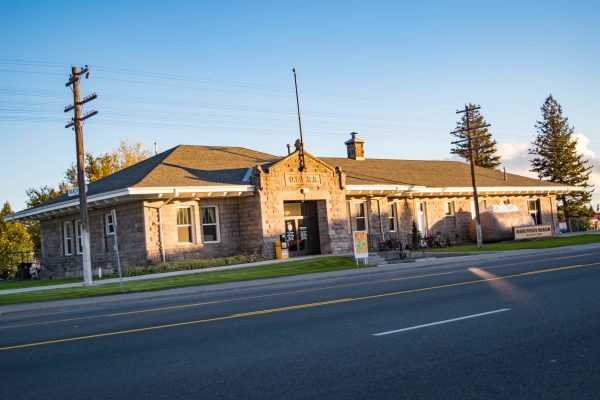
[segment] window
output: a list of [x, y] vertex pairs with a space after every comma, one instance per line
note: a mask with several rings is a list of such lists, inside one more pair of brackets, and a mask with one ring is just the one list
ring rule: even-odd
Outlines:
[[427, 208], [425, 202], [416, 202], [417, 225], [419, 231], [423, 235], [427, 234], [428, 229], [427, 216]]
[[539, 199], [534, 199], [536, 200], [527, 200], [528, 210], [533, 220], [535, 225], [538, 225], [542, 223], [541, 216], [540, 207], [540, 203]]
[[216, 206], [207, 206], [202, 208], [202, 230], [203, 240], [205, 243], [216, 242], [220, 242], [220, 237], [218, 215], [218, 210]]
[[444, 203], [444, 207], [445, 215], [448, 216], [453, 216], [455, 213], [454, 202], [452, 201], [447, 201]]
[[105, 214], [105, 231], [107, 236], [109, 236], [114, 235], [115, 231], [114, 223], [112, 213], [108, 213], [110, 214]]
[[63, 223], [63, 227], [64, 249], [64, 256], [68, 256], [73, 254], [73, 225], [71, 221], [68, 221]]
[[193, 231], [192, 216], [191, 207], [179, 207], [176, 209], [177, 227], [178, 243], [193, 243]]
[[75, 224], [76, 244], [76, 253], [79, 255], [83, 253], [82, 232], [82, 228], [81, 221], [76, 219]]
[[355, 203], [355, 210], [356, 230], [359, 231], [366, 231], [367, 229], [366, 214], [366, 203]]
[[388, 224], [390, 232], [394, 232], [398, 229], [396, 228], [397, 222], [397, 211], [396, 204], [394, 203], [389, 203], [388, 206], [388, 218], [389, 224]]

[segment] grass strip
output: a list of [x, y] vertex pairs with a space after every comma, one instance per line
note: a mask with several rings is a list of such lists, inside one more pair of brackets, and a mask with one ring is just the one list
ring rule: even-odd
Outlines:
[[42, 291], [0, 295], [0, 305], [70, 299], [115, 294], [150, 291], [183, 287], [262, 279], [340, 270], [357, 268], [354, 260], [340, 257], [323, 257], [311, 259], [229, 270], [209, 272], [197, 274], [149, 280], [125, 282], [122, 290], [118, 283], [87, 287], [82, 287], [62, 289], [51, 289]]
[[476, 245], [459, 246], [436, 249], [426, 249], [425, 252], [464, 252], [487, 251], [504, 251], [524, 249], [541, 249], [577, 245], [596, 243], [600, 242], [600, 234], [583, 234], [579, 235], [566, 237], [554, 237], [523, 241], [495, 243], [484, 244], [480, 250]]

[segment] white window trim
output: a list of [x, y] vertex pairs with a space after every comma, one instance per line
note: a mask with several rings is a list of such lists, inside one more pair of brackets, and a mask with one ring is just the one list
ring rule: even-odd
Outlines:
[[[73, 228], [72, 221], [64, 221], [63, 224], [63, 252], [65, 256], [69, 256], [73, 255]], [[67, 242], [68, 236], [67, 237], [68, 228], [67, 230], [68, 225], [71, 229], [71, 236], [69, 239], [71, 242], [71, 252], [68, 252], [68, 247]]]
[[[201, 231], [202, 239], [203, 243], [221, 243], [220, 220], [219, 213], [219, 209], [218, 205], [204, 205], [206, 206], [201, 206], [200, 215]], [[204, 223], [203, 220], [203, 209], [206, 208], [215, 208], [215, 212], [216, 222], [213, 224], [206, 224], [207, 225], [216, 225], [217, 231], [217, 240], [215, 241], [206, 241], [204, 238], [204, 232], [203, 228], [205, 224]]]
[[[177, 245], [188, 245], [196, 243], [195, 237], [194, 218], [194, 207], [190, 205], [188, 206], [177, 206], [175, 214], [175, 222], [177, 238]], [[189, 225], [191, 234], [190, 235], [191, 242], [179, 242], [179, 238], [178, 229], [181, 226], [189, 226], [187, 225], [179, 225], [177, 219], [177, 209], [190, 209], [190, 223]]]
[[79, 220], [75, 220], [74, 225], [74, 234], [75, 250], [77, 255], [82, 255], [83, 253], [83, 243], [82, 230], [81, 221]]
[[[365, 227], [364, 232], [369, 232], [369, 218], [367, 202], [365, 201], [355, 201], [357, 202], [353, 202], [354, 214], [354, 226], [356, 227], [356, 231], [360, 231], [358, 229], [357, 219], [360, 218], [364, 218], [365, 222]], [[357, 213], [356, 212], [356, 205], [357, 205], [361, 203], [364, 207], [364, 217], [359, 217]]]
[[[389, 203], [388, 204], [388, 226], [389, 232], [397, 232], [398, 230], [398, 217], [397, 219], [398, 210], [397, 203], [395, 202], [391, 202]], [[394, 229], [389, 229], [389, 220], [392, 219], [394, 223]], [[390, 210], [393, 210], [391, 214], [390, 215]]]
[[[107, 236], [114, 236], [115, 232], [114, 221], [111, 222], [113, 223], [109, 223], [109, 216], [112, 220], [112, 213], [107, 213], [109, 214], [104, 214], [105, 230], [106, 237]], [[114, 231], [110, 232], [109, 227], [110, 226], [112, 226], [113, 230]]]
[[[427, 235], [429, 231], [428, 212], [427, 202], [425, 200], [415, 201], [415, 216], [417, 220], [417, 227], [422, 236]], [[419, 212], [423, 212], [423, 221], [419, 217]], [[423, 205], [423, 211], [419, 211], [419, 205]]]

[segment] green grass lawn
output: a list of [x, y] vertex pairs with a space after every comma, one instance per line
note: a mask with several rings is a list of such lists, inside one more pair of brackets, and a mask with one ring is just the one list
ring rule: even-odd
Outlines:
[[600, 234], [583, 234], [582, 235], [563, 237], [555, 237], [524, 241], [496, 243], [484, 244], [482, 249], [478, 249], [476, 245], [449, 247], [438, 249], [426, 249], [425, 252], [462, 252], [485, 251], [503, 251], [525, 249], [540, 249], [576, 245], [595, 243], [600, 243]]
[[[118, 283], [87, 287], [82, 287], [62, 289], [51, 289], [42, 291], [0, 295], [0, 305], [57, 300], [114, 294], [167, 289], [181, 287], [203, 285], [278, 277], [357, 268], [354, 260], [340, 257], [323, 257], [311, 259], [229, 270], [210, 272], [198, 274], [131, 282], [125, 282], [122, 290]], [[67, 283], [74, 280], [53, 280], [38, 281], [39, 282]], [[3, 284], [0, 288], [8, 289]]]

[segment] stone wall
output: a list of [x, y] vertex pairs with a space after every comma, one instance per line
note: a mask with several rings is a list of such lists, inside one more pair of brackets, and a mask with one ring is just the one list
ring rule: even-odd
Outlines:
[[[141, 202], [133, 202], [89, 211], [90, 240], [92, 268], [94, 276], [98, 276], [98, 269], [102, 268], [103, 274], [111, 274], [116, 267], [116, 261], [114, 249], [114, 236], [106, 233], [105, 215], [110, 213], [113, 207], [116, 211], [118, 226], [118, 236], [122, 265], [138, 263], [145, 258], [145, 241], [143, 208]], [[73, 255], [65, 255], [64, 244], [64, 223], [67, 222], [72, 225], [74, 251], [76, 246], [75, 221], [79, 220], [79, 214], [75, 213], [62, 217], [40, 221], [42, 243], [41, 254], [41, 264], [44, 275], [51, 276], [78, 277], [83, 276], [82, 263], [82, 256], [73, 251]]]
[[[202, 198], [198, 200], [187, 199], [183, 200], [176, 199], [165, 204], [165, 201], [144, 201], [144, 209], [146, 244], [150, 262], [162, 262], [161, 245], [161, 239], [159, 225], [159, 209], [162, 223], [162, 234], [164, 257], [166, 261], [178, 260], [194, 258], [207, 258], [231, 256], [243, 252], [241, 243], [240, 226], [240, 221], [252, 218], [252, 211], [248, 205], [252, 203], [245, 197], [233, 198], [224, 197], [220, 198]], [[217, 207], [219, 240], [215, 242], [208, 242], [204, 239], [202, 229], [202, 209], [205, 205]], [[179, 243], [177, 228], [177, 208], [186, 207], [191, 208], [192, 224], [192, 239], [190, 243]], [[244, 230], [244, 235], [249, 236], [249, 230]]]

